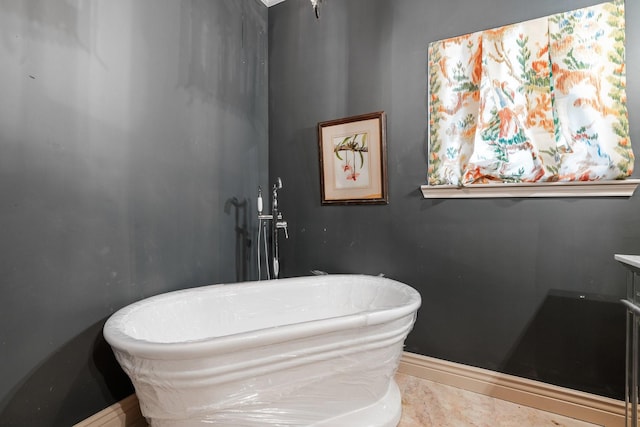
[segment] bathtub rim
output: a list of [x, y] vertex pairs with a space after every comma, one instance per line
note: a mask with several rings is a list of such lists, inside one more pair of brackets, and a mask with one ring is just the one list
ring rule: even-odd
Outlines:
[[[107, 319], [103, 328], [103, 336], [112, 348], [121, 353], [153, 360], [167, 360], [194, 359], [207, 355], [220, 354], [290, 341], [307, 337], [391, 322], [411, 315], [415, 317], [418, 309], [421, 305], [421, 295], [412, 287], [404, 283], [384, 277], [359, 274], [338, 274], [323, 276], [302, 276], [266, 281], [258, 281], [208, 285], [166, 292], [134, 302], [118, 310]], [[405, 304], [360, 312], [346, 315], [264, 328], [217, 337], [210, 337], [197, 340], [178, 342], [155, 342], [132, 337], [124, 332], [124, 320], [131, 313], [156, 301], [160, 301], [175, 295], [219, 287], [248, 287], [255, 288], [269, 286], [269, 281], [274, 285], [303, 280], [317, 281], [346, 279], [354, 281], [360, 278], [388, 283], [395, 287], [402, 288], [406, 291], [408, 300]]]

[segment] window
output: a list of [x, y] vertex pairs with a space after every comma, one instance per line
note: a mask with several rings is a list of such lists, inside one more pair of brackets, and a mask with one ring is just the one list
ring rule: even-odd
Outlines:
[[429, 127], [428, 184], [427, 188], [448, 187], [468, 187], [490, 184], [511, 184], [511, 188], [524, 184], [607, 181], [625, 179], [633, 173], [634, 157], [630, 140], [625, 88], [624, 4], [622, 0], [616, 1], [431, 43], [429, 47]]

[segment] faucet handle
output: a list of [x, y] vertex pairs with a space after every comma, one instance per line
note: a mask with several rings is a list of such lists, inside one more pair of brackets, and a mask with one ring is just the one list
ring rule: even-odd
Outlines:
[[288, 233], [288, 225], [287, 221], [277, 221], [276, 224], [276, 228], [280, 229], [284, 229], [283, 230], [285, 234], [285, 238], [287, 239], [289, 238]]

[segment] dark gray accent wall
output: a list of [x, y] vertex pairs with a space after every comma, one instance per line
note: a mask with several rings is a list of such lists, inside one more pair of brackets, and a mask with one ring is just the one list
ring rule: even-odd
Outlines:
[[2, 0], [0, 6], [0, 254], [0, 424], [24, 426], [68, 426], [95, 413], [133, 392], [102, 336], [102, 325], [109, 314], [135, 300], [174, 289], [242, 280], [255, 276], [250, 247], [256, 187], [267, 181], [268, 158], [267, 9], [259, 0], [135, 0], [64, 1], [60, 0]]
[[[271, 179], [281, 175], [285, 186], [280, 193], [280, 206], [289, 225], [290, 240], [282, 240], [280, 246], [283, 276], [306, 275], [314, 268], [332, 273], [381, 273], [414, 286], [424, 298], [415, 328], [406, 342], [408, 351], [620, 398], [623, 390], [624, 314], [616, 299], [625, 293], [625, 270], [612, 259], [615, 253], [640, 253], [640, 194], [627, 198], [423, 200], [418, 187], [426, 182], [427, 106], [427, 52], [428, 42], [599, 3], [585, 0], [558, 1], [552, 0], [333, 0], [321, 3], [321, 18], [317, 21], [308, 2], [290, 0], [269, 8], [269, 162]], [[385, 206], [321, 206], [316, 126], [318, 122], [381, 110], [387, 113], [389, 204]], [[632, 138], [636, 152], [640, 153], [640, 129], [637, 125], [640, 105], [640, 26], [640, 5], [630, 1], [627, 7], [627, 54], [628, 100]]]

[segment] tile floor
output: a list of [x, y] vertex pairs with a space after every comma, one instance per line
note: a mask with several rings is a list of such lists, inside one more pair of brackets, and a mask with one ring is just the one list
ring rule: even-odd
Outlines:
[[542, 427], [546, 426], [557, 427], [595, 427], [593, 424], [538, 410], [452, 387], [406, 375], [398, 373], [396, 379], [402, 395], [403, 413], [400, 423], [398, 427]]

